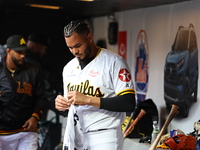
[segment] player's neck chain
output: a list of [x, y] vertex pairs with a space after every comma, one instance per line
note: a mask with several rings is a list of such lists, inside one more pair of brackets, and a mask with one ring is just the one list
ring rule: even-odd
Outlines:
[[11, 76], [14, 77], [14, 72], [15, 74], [16, 69], [12, 69], [8, 67], [7, 67], [10, 72], [11, 72]]

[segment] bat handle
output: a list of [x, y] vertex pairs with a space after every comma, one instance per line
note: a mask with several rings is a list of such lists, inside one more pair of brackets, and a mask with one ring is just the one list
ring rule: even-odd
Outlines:
[[137, 123], [142, 117], [145, 113], [146, 115], [146, 113], [142, 108], [140, 112], [134, 121], [133, 120], [133, 124], [132, 122], [131, 124], [127, 130], [126, 130], [124, 134], [124, 139], [130, 132], [130, 131], [134, 129], [134, 127]]
[[126, 125], [124, 131], [123, 129], [123, 133], [125, 133], [129, 126], [131, 121], [134, 117], [139, 108], [139, 107], [142, 102], [141, 100], [137, 100], [137, 103], [135, 109], [131, 114], [129, 119]]
[[161, 137], [164, 133], [168, 126], [171, 121], [178, 112], [178, 106], [174, 105], [172, 105], [172, 107], [168, 116], [160, 132], [151, 146], [149, 150], [155, 150], [158, 143]]

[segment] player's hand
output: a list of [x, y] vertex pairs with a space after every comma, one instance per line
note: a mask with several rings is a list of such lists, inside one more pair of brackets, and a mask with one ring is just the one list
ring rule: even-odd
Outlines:
[[37, 125], [38, 121], [37, 118], [33, 117], [30, 118], [30, 119], [26, 121], [24, 125], [21, 127], [23, 127], [25, 131], [35, 131], [37, 129]]
[[66, 111], [71, 105], [71, 104], [66, 98], [61, 95], [58, 95], [55, 100], [55, 108], [59, 110], [60, 111]]
[[74, 105], [76, 104], [77, 105], [87, 105], [91, 97], [85, 95], [75, 90], [75, 91], [68, 92], [67, 97], [69, 102]]

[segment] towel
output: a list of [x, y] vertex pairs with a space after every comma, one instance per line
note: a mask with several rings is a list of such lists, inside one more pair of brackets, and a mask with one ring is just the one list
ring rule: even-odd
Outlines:
[[77, 114], [76, 107], [73, 105], [71, 105], [69, 111], [68, 115], [67, 124], [65, 132], [63, 146], [63, 150], [88, 150], [87, 146], [86, 146], [83, 133], [80, 125], [79, 118]]

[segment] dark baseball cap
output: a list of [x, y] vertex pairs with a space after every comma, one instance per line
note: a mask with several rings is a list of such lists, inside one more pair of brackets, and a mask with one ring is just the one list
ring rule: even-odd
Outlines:
[[40, 31], [35, 31], [33, 32], [29, 35], [28, 40], [32, 41], [33, 42], [38, 43], [43, 45], [48, 46], [50, 42], [50, 39], [44, 32]]
[[23, 37], [20, 35], [13, 35], [11, 36], [7, 39], [7, 43], [5, 44], [7, 44], [7, 48], [17, 51], [26, 50], [27, 49], [31, 49], [26, 46], [26, 42], [24, 38], [25, 37]]

